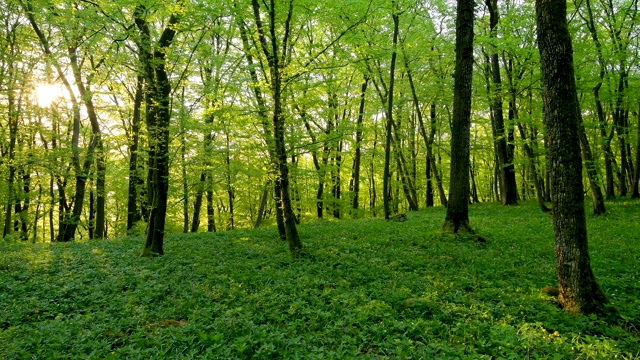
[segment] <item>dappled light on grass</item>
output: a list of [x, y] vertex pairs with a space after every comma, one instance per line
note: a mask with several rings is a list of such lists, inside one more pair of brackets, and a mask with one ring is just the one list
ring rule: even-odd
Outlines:
[[638, 211], [612, 203], [609, 215], [589, 220], [594, 269], [601, 284], [627, 323], [613, 325], [598, 317], [572, 317], [557, 307], [557, 300], [540, 292], [543, 287], [555, 284], [551, 219], [532, 203], [506, 209], [496, 204], [475, 204], [470, 208], [471, 224], [489, 243], [433, 237], [444, 216], [442, 207], [407, 214], [407, 222], [387, 222], [381, 219], [335, 222], [319, 222], [299, 227], [309, 255], [293, 259], [275, 229], [166, 236], [166, 256], [159, 258], [137, 258], [139, 238], [64, 244], [0, 244], [0, 358], [48, 357], [185, 358], [424, 358], [632, 358], [640, 352], [638, 333], [630, 324], [640, 323], [636, 258], [629, 255], [640, 251], [640, 243], [626, 229], [625, 214]]

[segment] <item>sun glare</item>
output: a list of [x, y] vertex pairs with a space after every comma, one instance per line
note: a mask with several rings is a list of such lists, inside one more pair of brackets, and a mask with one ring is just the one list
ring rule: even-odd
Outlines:
[[61, 93], [59, 87], [55, 85], [46, 83], [40, 83], [36, 88], [36, 94], [38, 106], [45, 108], [50, 106], [53, 102], [55, 100], [61, 96]]

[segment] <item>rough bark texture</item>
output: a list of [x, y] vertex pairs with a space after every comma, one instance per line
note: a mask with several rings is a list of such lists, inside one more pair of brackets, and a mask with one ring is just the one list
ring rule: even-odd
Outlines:
[[457, 5], [456, 32], [456, 62], [454, 76], [454, 103], [452, 124], [451, 151], [450, 186], [447, 212], [443, 228], [444, 232], [459, 233], [473, 233], [469, 225], [468, 206], [469, 202], [470, 148], [470, 129], [471, 107], [473, 65], [474, 11], [474, 0], [458, 0]]
[[582, 179], [582, 168], [578, 128], [580, 112], [574, 76], [571, 40], [566, 20], [566, 2], [562, 0], [536, 0], [536, 7], [538, 44], [541, 58], [545, 111], [545, 124], [547, 128], [548, 156], [550, 171], [554, 226], [556, 263], [560, 304], [567, 310], [574, 313], [591, 313], [600, 310], [607, 301], [606, 297], [595, 280], [590, 264], [590, 259], [588, 250]]

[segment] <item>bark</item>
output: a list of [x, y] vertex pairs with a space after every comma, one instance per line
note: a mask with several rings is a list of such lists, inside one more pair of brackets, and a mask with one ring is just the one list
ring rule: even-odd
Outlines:
[[[270, 167], [275, 168], [276, 158], [275, 141], [272, 128], [267, 115], [267, 108], [256, 69], [247, 32], [246, 26], [242, 20], [238, 18], [237, 22], [240, 30], [240, 35], [247, 64], [249, 73], [253, 84], [251, 88], [258, 106], [258, 115], [261, 122], [263, 134], [264, 135], [270, 162]], [[281, 193], [281, 179], [276, 175], [273, 184], [273, 191], [276, 210], [276, 219], [279, 235], [282, 240], [286, 240], [286, 227], [285, 227]], [[266, 40], [262, 32], [260, 44], [262, 44], [263, 50], [266, 45]], [[259, 20], [261, 29], [263, 24]], [[254, 11], [254, 16], [258, 16]]]
[[632, 191], [632, 198], [640, 198], [639, 186], [640, 180], [640, 102], [638, 103], [637, 124], [637, 139], [635, 159], [635, 170], [633, 178]]
[[233, 182], [233, 177], [231, 165], [230, 142], [229, 134], [227, 132], [226, 137], [226, 150], [225, 154], [226, 174], [226, 185], [229, 204], [229, 212], [228, 229], [232, 231], [235, 227], [234, 216], [234, 209], [235, 191]]
[[457, 0], [456, 30], [456, 58], [454, 74], [454, 95], [453, 116], [451, 130], [451, 158], [449, 198], [445, 222], [443, 226], [443, 231], [458, 234], [474, 234], [469, 224], [468, 208], [469, 204], [470, 144], [470, 127], [473, 65], [474, 11], [474, 0]]
[[549, 212], [550, 210], [546, 205], [544, 199], [544, 192], [542, 188], [540, 180], [537, 173], [536, 166], [535, 154], [533, 150], [529, 144], [529, 142], [534, 140], [533, 138], [529, 139], [526, 135], [523, 125], [518, 121], [517, 125], [520, 135], [523, 141], [523, 145], [525, 153], [528, 159], [529, 163], [530, 170], [532, 175], [536, 194], [536, 198], [538, 205], [543, 212]]
[[259, 228], [262, 221], [263, 220], [266, 213], [266, 209], [269, 190], [269, 188], [271, 185], [269, 180], [265, 185], [261, 199], [259, 208], [256, 221], [254, 225], [254, 228]]
[[[7, 197], [5, 211], [5, 218], [3, 234], [3, 239], [12, 232], [12, 206], [14, 205], [15, 197], [15, 177], [16, 173], [15, 154], [18, 129], [18, 121], [19, 117], [16, 108], [14, 91], [8, 91], [7, 93], [8, 102], [7, 115], [9, 122], [9, 146], [8, 150], [9, 164], [9, 168], [7, 182]], [[12, 73], [13, 64], [9, 63], [9, 72]]]
[[139, 149], [141, 112], [141, 108], [143, 100], [143, 95], [144, 77], [138, 73], [136, 83], [136, 90], [134, 96], [133, 112], [131, 122], [131, 128], [129, 142], [129, 176], [127, 202], [127, 230], [131, 230], [137, 222], [143, 219], [141, 209], [138, 208], [138, 189], [142, 180], [139, 174]]
[[387, 98], [388, 102], [385, 129], [385, 154], [383, 176], [383, 196], [384, 216], [386, 220], [389, 220], [391, 215], [391, 206], [390, 202], [391, 198], [391, 183], [390, 162], [392, 137], [393, 111], [394, 83], [395, 83], [395, 69], [397, 54], [396, 48], [398, 43], [399, 23], [399, 16], [397, 12], [395, 1], [392, 1], [393, 34], [391, 63], [390, 68], [390, 78], [389, 89]]
[[590, 0], [585, 0], [585, 6], [587, 13], [587, 18], [583, 17], [593, 40], [598, 58], [599, 68], [599, 80], [592, 90], [595, 102], [598, 121], [598, 125], [600, 132], [602, 148], [604, 153], [605, 171], [605, 190], [607, 199], [612, 199], [615, 197], [611, 146], [612, 137], [607, 135], [607, 123], [600, 95], [600, 91], [606, 74], [605, 61], [602, 51], [602, 46], [599, 37], [591, 6]]
[[293, 1], [289, 0], [289, 5], [282, 43], [279, 47], [276, 26], [276, 7], [275, 0], [269, 1], [268, 12], [269, 17], [268, 32], [268, 41], [260, 14], [260, 3], [256, 0], [252, 0], [252, 6], [260, 45], [266, 57], [270, 76], [270, 88], [273, 104], [272, 124], [275, 149], [275, 156], [277, 171], [277, 178], [279, 182], [279, 194], [281, 201], [283, 220], [286, 240], [290, 251], [294, 256], [298, 255], [302, 249], [302, 245], [295, 222], [295, 216], [292, 206], [289, 181], [289, 170], [287, 162], [287, 154], [285, 140], [285, 120], [283, 112], [282, 75], [286, 57], [280, 55], [280, 51], [286, 52], [289, 36], [290, 24], [293, 13]]
[[[72, 210], [67, 205], [67, 197], [60, 197], [60, 217], [57, 241], [65, 242], [73, 240], [82, 212], [86, 189], [86, 183], [90, 168], [93, 163], [94, 154], [96, 147], [100, 141], [99, 128], [94, 120], [95, 111], [91, 103], [91, 98], [85, 90], [77, 60], [77, 49], [71, 45], [67, 50], [70, 63], [77, 87], [84, 102], [91, 121], [92, 135], [86, 151], [84, 162], [81, 164], [79, 147], [80, 127], [80, 112], [79, 103], [70, 83], [59, 62], [52, 61], [57, 74], [67, 91], [72, 107], [73, 120], [71, 145], [72, 151], [71, 163], [75, 173], [76, 182]], [[35, 18], [35, 11], [30, 1], [26, 1], [20, 4], [25, 11], [28, 20], [36, 34], [46, 56], [52, 57], [51, 45], [39, 26]], [[60, 193], [65, 191], [59, 188]]]
[[[493, 46], [490, 57], [490, 71], [492, 76], [493, 90], [491, 95], [492, 103], [491, 109], [493, 113], [492, 120], [494, 121], [496, 150], [497, 154], [498, 166], [501, 184], [501, 203], [504, 205], [516, 205], [518, 196], [515, 172], [512, 155], [508, 148], [503, 111], [502, 82], [500, 72], [499, 58], [497, 50]], [[497, 42], [497, 28], [499, 20], [499, 11], [497, 5], [497, 0], [484, 0], [490, 13], [490, 37]]]
[[[363, 124], [366, 95], [366, 91], [368, 86], [369, 80], [368, 76], [365, 76], [361, 87], [359, 108], [356, 126], [354, 159], [352, 168], [351, 189], [353, 196], [351, 205], [353, 210], [358, 210], [359, 206], [360, 180], [361, 156], [361, 148], [363, 133]], [[356, 212], [353, 212], [354, 216], [358, 216]]]
[[582, 156], [584, 160], [590, 186], [592, 199], [593, 211], [594, 215], [603, 215], [606, 211], [603, 194], [599, 185], [597, 171], [595, 165], [595, 163], [586, 134], [582, 120], [581, 114], [578, 114], [578, 124], [577, 128], [579, 139]]
[[559, 293], [559, 302], [565, 309], [573, 313], [590, 313], [600, 311], [608, 300], [597, 283], [591, 269], [588, 249], [582, 178], [582, 167], [579, 136], [580, 112], [574, 75], [571, 39], [566, 20], [566, 2], [562, 0], [536, 0], [537, 36], [541, 62], [545, 110], [545, 124], [547, 128], [548, 160], [550, 169], [551, 191], [555, 240], [556, 265]]
[[165, 67], [165, 53], [171, 45], [176, 34], [176, 26], [180, 18], [175, 14], [171, 15], [168, 23], [156, 43], [152, 44], [150, 30], [145, 18], [146, 9], [145, 5], [138, 5], [134, 11], [135, 24], [139, 32], [140, 38], [138, 43], [146, 88], [145, 95], [146, 120], [149, 142], [149, 165], [147, 178], [148, 204], [150, 208], [148, 224], [147, 238], [140, 256], [158, 256], [164, 254], [163, 247], [167, 206], [169, 181], [169, 128], [171, 116], [170, 103], [171, 87]]

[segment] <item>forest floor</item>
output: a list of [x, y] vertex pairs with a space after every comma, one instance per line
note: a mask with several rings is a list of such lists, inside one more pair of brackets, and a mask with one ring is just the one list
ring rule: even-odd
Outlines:
[[533, 202], [505, 208], [497, 204], [475, 204], [470, 207], [471, 225], [488, 240], [486, 244], [437, 234], [444, 219], [444, 208], [433, 208], [407, 214], [407, 222], [389, 222], [379, 219], [339, 221], [313, 221], [299, 227], [307, 255], [293, 260], [273, 229], [167, 236], [164, 258], [138, 258], [144, 239], [136, 238], [56, 244], [28, 244], [0, 241], [0, 359], [109, 358], [145, 359], [186, 358], [271, 358], [338, 359], [459, 358], [640, 359], [640, 201], [621, 200], [607, 203], [608, 215], [588, 218], [592, 266], [600, 284], [619, 313], [618, 321], [593, 316], [573, 316], [558, 308], [556, 299], [540, 293], [543, 287], [556, 284], [552, 224], [550, 216], [539, 211]]

